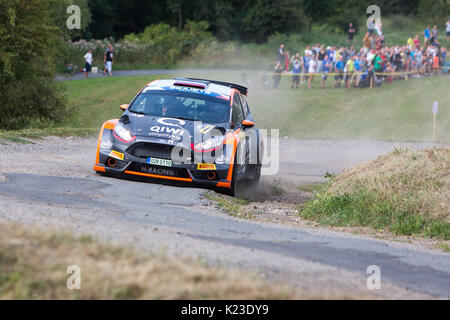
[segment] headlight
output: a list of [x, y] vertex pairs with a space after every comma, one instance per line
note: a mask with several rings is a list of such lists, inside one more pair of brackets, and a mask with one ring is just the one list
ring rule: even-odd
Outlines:
[[212, 137], [209, 139], [205, 141], [198, 143], [194, 145], [194, 150], [199, 152], [212, 151], [222, 146], [224, 139], [223, 135], [220, 137]]
[[130, 131], [123, 126], [118, 124], [118, 125], [115, 126], [114, 131], [115, 137], [122, 141], [123, 142], [128, 143], [134, 140], [137, 137], [133, 137]]

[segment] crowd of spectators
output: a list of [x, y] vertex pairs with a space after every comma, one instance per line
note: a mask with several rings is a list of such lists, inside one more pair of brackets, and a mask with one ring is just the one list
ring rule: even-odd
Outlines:
[[[306, 47], [303, 55], [297, 53], [291, 56], [282, 43], [279, 48], [277, 61], [274, 70], [274, 87], [278, 88], [282, 73], [292, 73], [292, 88], [298, 88], [300, 83], [306, 84], [310, 90], [315, 76], [321, 77], [321, 87], [325, 89], [325, 84], [330, 73], [334, 76], [334, 85], [337, 89], [342, 86], [349, 87], [366, 87], [370, 85], [379, 85], [384, 81], [389, 83], [396, 79], [401, 79], [408, 75], [414, 77], [419, 77], [439, 74], [446, 59], [446, 48], [442, 46], [438, 40], [439, 31], [436, 25], [431, 30], [428, 25], [422, 33], [423, 41], [420, 34], [412, 35], [407, 39], [403, 45], [387, 46], [382, 31], [381, 23], [374, 30], [370, 30], [364, 35], [362, 47], [358, 49], [352, 44], [355, 30], [351, 23], [348, 32], [349, 45], [340, 47], [317, 44]], [[446, 25], [447, 29], [447, 37], [449, 37], [450, 20]]]

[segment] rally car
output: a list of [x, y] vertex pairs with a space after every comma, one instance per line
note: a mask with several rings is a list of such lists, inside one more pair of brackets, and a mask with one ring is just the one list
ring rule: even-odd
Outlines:
[[98, 174], [136, 176], [152, 180], [158, 179], [198, 185], [214, 188], [234, 196], [239, 181], [246, 180], [250, 185], [258, 182], [260, 178], [264, 146], [263, 140], [250, 112], [246, 99], [248, 88], [230, 83], [210, 80], [187, 78], [154, 80], [142, 88], [130, 104], [120, 106], [124, 112], [120, 119], [106, 120], [100, 131], [94, 169]]

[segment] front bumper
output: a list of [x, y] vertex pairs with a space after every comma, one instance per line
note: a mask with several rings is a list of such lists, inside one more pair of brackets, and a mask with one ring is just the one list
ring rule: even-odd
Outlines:
[[[202, 154], [186, 148], [184, 151], [186, 156], [185, 163], [177, 163], [173, 162], [171, 167], [147, 164], [147, 160], [149, 155], [159, 158], [168, 159], [168, 155], [160, 150], [168, 150], [174, 147], [165, 140], [148, 137], [138, 137], [130, 143], [125, 143], [115, 138], [111, 130], [105, 129], [99, 140], [96, 162], [93, 169], [98, 172], [114, 175], [128, 175], [142, 178], [157, 179], [186, 183], [197, 184], [210, 187], [216, 187], [231, 188], [231, 182], [228, 180], [231, 167], [229, 160], [225, 164], [213, 163], [214, 167], [209, 167], [205, 169], [199, 167], [199, 163], [208, 163], [202, 160]], [[156, 150], [147, 149], [148, 155], [144, 152], [137, 152], [133, 146], [143, 145], [154, 146]], [[226, 148], [231, 148], [232, 146], [224, 145], [223, 153], [227, 154]]]

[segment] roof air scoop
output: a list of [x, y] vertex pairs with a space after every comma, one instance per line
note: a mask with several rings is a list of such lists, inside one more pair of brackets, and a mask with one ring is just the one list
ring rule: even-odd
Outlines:
[[201, 83], [197, 83], [181, 82], [176, 82], [175, 81], [174, 86], [187, 87], [198, 89], [205, 89], [206, 87], [206, 85]]

